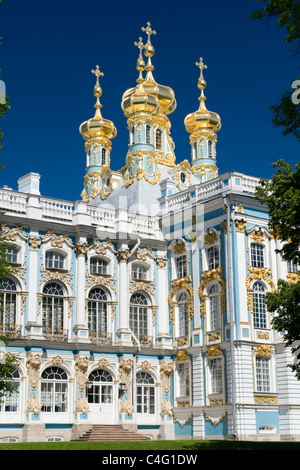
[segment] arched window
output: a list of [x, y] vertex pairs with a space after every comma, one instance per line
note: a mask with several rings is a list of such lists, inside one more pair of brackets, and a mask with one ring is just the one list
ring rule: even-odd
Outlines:
[[16, 370], [12, 373], [12, 377], [14, 382], [14, 391], [11, 392], [6, 394], [3, 400], [1, 401], [0, 406], [1, 411], [11, 413], [15, 413], [19, 411], [19, 398], [20, 394], [18, 390], [19, 390], [20, 384], [20, 376], [19, 372]]
[[217, 284], [214, 284], [210, 289], [208, 293], [209, 297], [209, 330], [211, 331], [220, 329], [221, 325], [220, 310], [220, 299], [218, 291], [219, 291], [219, 288]]
[[16, 290], [16, 285], [13, 280], [7, 278], [3, 278], [5, 279], [0, 280], [0, 323], [4, 331], [2, 332], [7, 332], [11, 331], [16, 324], [16, 305], [17, 297]]
[[103, 165], [103, 166], [107, 164], [107, 151], [106, 149], [102, 147], [101, 152], [101, 165]]
[[157, 150], [158, 148], [158, 150], [162, 148], [162, 133], [160, 129], [157, 129], [155, 135], [155, 146]]
[[47, 368], [42, 374], [41, 389], [41, 411], [49, 413], [63, 413], [67, 412], [68, 396], [68, 377], [66, 372], [62, 369], [56, 366], [52, 366]]
[[188, 309], [187, 294], [184, 292], [179, 296], [178, 301], [178, 306], [179, 326], [179, 336], [188, 336]]
[[64, 267], [64, 257], [61, 253], [54, 251], [47, 251], [45, 257], [45, 267], [48, 269], [63, 269]]
[[155, 414], [155, 385], [154, 378], [149, 373], [145, 372], [140, 372], [136, 374], [137, 394], [137, 413], [144, 414], [148, 414], [152, 415]]
[[102, 258], [98, 257], [92, 257], [90, 260], [90, 273], [96, 275], [100, 275], [107, 274], [108, 266], [108, 262]]
[[102, 288], [97, 287], [90, 290], [89, 294], [88, 311], [88, 328], [91, 335], [99, 339], [107, 334], [107, 304], [108, 298], [106, 293]]
[[62, 287], [58, 283], [54, 282], [50, 282], [46, 284], [43, 290], [42, 309], [42, 324], [44, 329], [44, 333], [51, 335], [63, 335], [64, 319], [64, 292]]
[[254, 267], [264, 267], [264, 247], [261, 245], [257, 243], [251, 243], [251, 266]]
[[146, 127], [146, 143], [150, 143], [151, 141], [150, 131], [151, 131], [150, 125], [147, 124]]
[[255, 282], [253, 285], [253, 319], [255, 328], [262, 328], [267, 329], [267, 316], [265, 300], [265, 290], [263, 285], [259, 282]]
[[213, 142], [210, 140], [209, 139], [207, 144], [208, 146], [208, 157], [212, 158], [213, 156]]
[[87, 391], [87, 395], [88, 403], [93, 404], [113, 404], [113, 379], [111, 375], [107, 370], [97, 369], [90, 374], [88, 378], [89, 384]]
[[145, 338], [148, 334], [148, 303], [146, 298], [143, 294], [139, 293], [134, 293], [130, 299], [130, 306], [129, 323], [130, 327], [134, 334], [141, 339]]

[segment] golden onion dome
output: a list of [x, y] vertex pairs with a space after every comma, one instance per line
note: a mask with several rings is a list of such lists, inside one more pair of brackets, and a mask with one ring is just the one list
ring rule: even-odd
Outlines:
[[103, 137], [110, 140], [117, 136], [117, 131], [112, 121], [103, 118], [100, 110], [102, 106], [100, 103], [100, 97], [102, 94], [102, 90], [99, 83], [99, 76], [105, 75], [99, 70], [99, 66], [97, 64], [96, 69], [91, 72], [96, 75], [96, 83], [94, 87], [94, 96], [97, 98], [95, 106], [96, 110], [94, 117], [84, 122], [80, 125], [79, 130], [81, 134], [86, 141], [93, 138], [99, 137]]
[[[155, 80], [152, 73], [154, 68], [151, 62], [151, 57], [153, 57], [155, 51], [153, 45], [151, 44], [150, 37], [152, 34], [156, 34], [156, 31], [152, 30], [148, 21], [147, 28], [141, 28], [148, 36], [147, 44], [143, 45], [142, 38], [139, 38], [139, 43], [133, 43], [141, 49], [137, 64], [137, 68], [140, 72], [140, 74], [137, 87], [128, 89], [122, 96], [122, 108], [126, 116], [131, 116], [136, 110], [141, 111], [145, 110], [153, 114], [157, 114], [159, 113], [167, 115], [174, 111], [177, 105], [174, 91], [169, 87], [158, 84]], [[149, 59], [146, 67], [142, 55], [142, 50], [144, 50], [144, 55]], [[146, 70], [147, 74], [145, 80], [142, 77], [142, 70]]]
[[156, 114], [159, 110], [159, 103], [156, 97], [146, 92], [143, 86], [144, 82], [142, 75], [142, 73], [145, 68], [145, 63], [142, 56], [142, 50], [145, 46], [143, 44], [141, 36], [138, 42], [133, 43], [140, 49], [139, 56], [137, 62], [136, 67], [139, 72], [139, 76], [137, 80], [137, 86], [128, 90], [123, 94], [122, 99], [121, 106], [125, 116], [129, 117], [137, 113], [145, 112], [147, 113]]
[[150, 34], [156, 34], [155, 31], [153, 32], [150, 27], [149, 21], [147, 24], [147, 28], [142, 28], [142, 30], [147, 32], [148, 36], [148, 40], [144, 48], [144, 55], [148, 58], [148, 62], [146, 68], [147, 73], [145, 81], [143, 85], [146, 93], [156, 96], [159, 102], [160, 110], [160, 114], [168, 115], [172, 113], [177, 107], [177, 103], [175, 98], [175, 94], [172, 88], [170, 87], [158, 84], [155, 80], [152, 73], [154, 69], [151, 60], [155, 52], [154, 48], [150, 41]]
[[204, 95], [204, 90], [206, 87], [206, 82], [203, 76], [203, 69], [208, 67], [203, 64], [203, 60], [201, 56], [199, 63], [197, 61], [196, 64], [200, 69], [200, 75], [197, 86], [201, 91], [200, 97], [198, 98], [200, 102], [199, 109], [193, 113], [190, 114], [185, 117], [184, 122], [187, 132], [192, 133], [200, 129], [206, 129], [211, 130], [215, 132], [221, 129], [221, 118], [217, 113], [207, 110], [205, 103], [206, 98]]

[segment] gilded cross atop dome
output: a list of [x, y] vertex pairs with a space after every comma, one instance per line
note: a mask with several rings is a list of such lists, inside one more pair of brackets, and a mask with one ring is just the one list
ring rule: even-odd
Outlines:
[[143, 32], [145, 32], [148, 36], [148, 41], [146, 42], [151, 43], [151, 38], [150, 40], [151, 35], [156, 35], [156, 31], [151, 29], [151, 23], [149, 22], [147, 22], [147, 27], [143, 27], [141, 28]]
[[104, 73], [100, 71], [99, 66], [100, 65], [96, 65], [96, 70], [91, 70], [91, 74], [92, 72], [96, 77], [96, 84], [99, 85], [99, 78], [100, 76], [104, 76]]
[[139, 41], [138, 42], [134, 42], [134, 45], [139, 48], [139, 56], [137, 62], [136, 67], [139, 72], [139, 77], [137, 81], [139, 83], [143, 81], [142, 72], [145, 68], [145, 64], [146, 65], [143, 58], [142, 51], [145, 47], [145, 46], [143, 43], [142, 37], [139, 37]]
[[203, 62], [203, 58], [201, 56], [198, 63], [197, 61], [195, 64], [198, 68], [199, 66], [200, 72], [200, 77], [203, 78], [203, 69], [207, 69], [207, 64], [206, 66]]

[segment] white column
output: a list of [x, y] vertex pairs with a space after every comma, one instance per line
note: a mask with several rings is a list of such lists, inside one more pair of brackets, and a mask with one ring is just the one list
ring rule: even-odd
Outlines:
[[83, 243], [78, 243], [75, 247], [77, 258], [76, 281], [76, 325], [74, 326], [75, 340], [82, 342], [89, 342], [88, 330], [87, 325], [87, 321], [85, 317], [85, 274], [85, 256], [89, 248], [85, 242]]
[[163, 256], [157, 256], [156, 260], [158, 268], [158, 305], [159, 303], [158, 312], [158, 328], [159, 326], [157, 341], [159, 345], [166, 347], [172, 347], [172, 339], [169, 332], [169, 322], [168, 299], [167, 260], [167, 258]]
[[130, 256], [130, 252], [128, 248], [123, 247], [117, 252], [119, 264], [119, 306], [119, 327], [117, 333], [118, 338], [117, 341], [119, 343], [131, 343], [131, 335], [129, 329], [129, 324], [128, 311], [129, 307], [128, 298], [128, 282], [127, 261]]
[[41, 244], [41, 241], [38, 237], [38, 233], [31, 233], [29, 240], [29, 266], [30, 274], [28, 282], [28, 315], [26, 327], [25, 332], [25, 336], [32, 339], [36, 338], [40, 339], [42, 334], [41, 327], [42, 326], [37, 324], [38, 318], [38, 307], [37, 296], [38, 286], [37, 288], [38, 280], [38, 249]]

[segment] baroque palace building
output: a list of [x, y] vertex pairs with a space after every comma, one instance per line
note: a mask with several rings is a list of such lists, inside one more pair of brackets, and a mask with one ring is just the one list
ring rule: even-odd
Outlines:
[[142, 30], [147, 35], [138, 41], [137, 83], [123, 94], [121, 106], [128, 123], [129, 143], [125, 164], [118, 172], [111, 169], [112, 141], [117, 133], [114, 123], [102, 116], [100, 98], [102, 94], [99, 78], [103, 75], [98, 66], [92, 71], [96, 78], [94, 93], [96, 100], [94, 116], [81, 124], [79, 129], [85, 143], [86, 171], [81, 201], [69, 202], [40, 195], [39, 174], [29, 173], [18, 180], [18, 192], [8, 188], [0, 189], [1, 226], [2, 234], [10, 244], [8, 258], [15, 271], [0, 283], [2, 310], [0, 314], [1, 333], [10, 337], [6, 351], [17, 355], [20, 362], [14, 377], [18, 391], [6, 397], [0, 408], [0, 440], [35, 441], [76, 439], [95, 424], [117, 424], [156, 439], [226, 439], [234, 436], [240, 439], [300, 439], [300, 386], [288, 366], [293, 359], [280, 334], [271, 328], [271, 317], [265, 306], [266, 293], [274, 290], [279, 277], [295, 282], [298, 278], [296, 265], [284, 263], [276, 251], [280, 243], [268, 226], [268, 212], [255, 197], [256, 178], [232, 171], [219, 176], [216, 161], [217, 133], [221, 126], [220, 116], [206, 108], [204, 65], [202, 58], [196, 64], [199, 68], [199, 108], [187, 116], [184, 122], [191, 146], [191, 161], [176, 162], [169, 115], [177, 108], [173, 89], [155, 82], [152, 60], [154, 53], [151, 37], [154, 33], [149, 22]]

